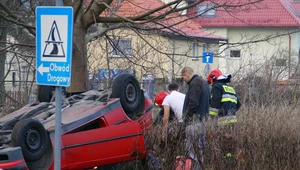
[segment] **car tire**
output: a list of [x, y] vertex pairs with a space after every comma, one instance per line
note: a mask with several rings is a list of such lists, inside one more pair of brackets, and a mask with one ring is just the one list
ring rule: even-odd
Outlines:
[[137, 80], [133, 75], [129, 74], [121, 74], [114, 78], [112, 88], [112, 92], [111, 97], [114, 98], [120, 98], [120, 101], [122, 106], [128, 117], [132, 119], [136, 119], [142, 114], [138, 113], [141, 112], [141, 107], [143, 106], [144, 102], [143, 98], [143, 94], [140, 88], [139, 82]]
[[39, 121], [32, 119], [25, 119], [16, 123], [16, 124], [13, 129], [11, 139], [11, 146], [15, 147], [20, 146], [25, 160], [31, 162], [39, 160], [45, 153], [50, 141], [47, 132], [44, 127]]

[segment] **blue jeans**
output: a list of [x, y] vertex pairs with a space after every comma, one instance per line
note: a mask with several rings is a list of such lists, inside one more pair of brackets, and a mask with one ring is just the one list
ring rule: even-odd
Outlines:
[[186, 136], [186, 150], [188, 155], [193, 161], [193, 169], [196, 170], [201, 170], [201, 164], [203, 164], [204, 160], [204, 145], [206, 132], [204, 123], [198, 122], [196, 122], [186, 126], [185, 130]]

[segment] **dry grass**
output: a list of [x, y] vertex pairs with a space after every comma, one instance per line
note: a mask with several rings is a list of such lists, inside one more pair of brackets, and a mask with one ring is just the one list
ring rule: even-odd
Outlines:
[[[207, 132], [206, 136], [204, 157], [205, 157], [203, 166], [207, 169], [229, 169], [246, 170], [250, 169], [271, 170], [285, 170], [300, 169], [300, 165], [298, 162], [300, 159], [300, 136], [299, 132], [300, 126], [300, 107], [284, 107], [271, 106], [263, 108], [254, 108], [249, 109], [245, 107], [238, 112], [238, 121], [234, 129], [220, 128], [213, 130], [210, 121], [206, 121], [206, 128]], [[186, 155], [184, 138], [183, 134], [184, 130], [180, 130], [174, 126], [170, 127], [174, 129], [172, 135], [169, 135], [167, 142], [163, 143], [161, 140], [162, 129], [157, 125], [148, 135], [148, 146], [156, 153], [161, 164], [161, 168], [167, 170], [174, 169], [175, 165], [175, 157], [179, 155]], [[224, 155], [229, 152], [233, 155], [231, 158], [224, 158]], [[198, 156], [200, 156], [200, 151], [197, 151]]]

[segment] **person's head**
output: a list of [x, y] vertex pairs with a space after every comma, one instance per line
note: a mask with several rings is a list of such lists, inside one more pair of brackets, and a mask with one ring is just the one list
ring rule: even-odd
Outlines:
[[161, 107], [164, 99], [168, 94], [166, 91], [162, 91], [158, 93], [157, 94], [155, 97], [154, 102], [155, 106]]
[[168, 86], [168, 91], [169, 93], [173, 91], [178, 91], [179, 89], [179, 85], [176, 83], [170, 83]]
[[189, 82], [192, 78], [194, 74], [194, 72], [192, 68], [190, 67], [184, 67], [181, 71], [181, 76], [182, 78], [185, 82]]
[[218, 78], [218, 77], [222, 75], [222, 72], [218, 69], [214, 69], [216, 70], [212, 70], [208, 75], [207, 78], [208, 84], [213, 85], [213, 84]]

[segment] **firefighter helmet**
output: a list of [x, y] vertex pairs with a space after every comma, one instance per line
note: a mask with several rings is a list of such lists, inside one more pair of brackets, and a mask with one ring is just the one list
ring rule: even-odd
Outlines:
[[215, 69], [213, 70], [209, 73], [207, 77], [208, 83], [212, 85], [217, 78], [222, 75], [222, 73], [219, 69]]
[[169, 94], [165, 91], [163, 91], [159, 92], [155, 97], [155, 101], [154, 99], [155, 103], [154, 101], [155, 105], [156, 106], [160, 106], [158, 107], [162, 106], [162, 105], [164, 98]]

